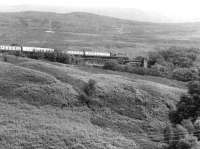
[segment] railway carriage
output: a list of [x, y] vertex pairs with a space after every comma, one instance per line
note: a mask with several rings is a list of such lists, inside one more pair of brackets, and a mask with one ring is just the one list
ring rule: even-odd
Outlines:
[[72, 55], [79, 56], [94, 57], [111, 57], [111, 53], [109, 52], [101, 52], [91, 51], [79, 50], [75, 51], [77, 50], [69, 50], [71, 51], [67, 51], [66, 53]]
[[109, 52], [101, 52], [89, 51], [85, 51], [85, 56], [89, 56], [100, 57], [110, 57], [111, 55], [111, 53]]
[[72, 55], [83, 56], [84, 55], [84, 51], [67, 51], [67, 54]]
[[0, 45], [0, 50], [3, 51], [17, 51], [32, 52], [54, 52], [54, 49], [48, 48], [33, 47], [28, 47], [22, 46], [24, 47], [18, 46], [12, 46], [4, 45]]

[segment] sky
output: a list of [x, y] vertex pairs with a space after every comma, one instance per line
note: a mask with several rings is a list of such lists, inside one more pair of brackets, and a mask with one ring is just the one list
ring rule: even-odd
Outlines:
[[196, 20], [200, 20], [200, 0], [1, 0], [0, 2], [0, 6], [4, 6], [23, 5], [32, 5], [58, 7], [64, 7], [68, 8], [72, 7], [81, 8], [122, 8], [120, 9], [128, 8], [132, 8], [148, 12], [152, 12], [176, 19], [177, 18], [187, 21]]

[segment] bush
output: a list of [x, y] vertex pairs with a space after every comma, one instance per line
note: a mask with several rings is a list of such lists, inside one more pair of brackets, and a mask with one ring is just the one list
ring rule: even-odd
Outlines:
[[89, 107], [90, 107], [90, 103], [94, 94], [96, 90], [96, 81], [91, 79], [87, 82], [89, 83], [86, 83], [83, 87], [83, 93], [81, 93], [80, 97], [79, 95], [79, 100], [84, 103]]
[[178, 110], [170, 112], [169, 116], [170, 120], [173, 124], [176, 124], [176, 131], [175, 135], [179, 137], [173, 140], [178, 140], [178, 142], [169, 142], [169, 138], [173, 138], [168, 134], [174, 134], [172, 133], [173, 129], [172, 128], [168, 128], [165, 132], [165, 138], [166, 141], [169, 145], [168, 149], [199, 149], [200, 147], [200, 142], [198, 142], [198, 139], [200, 139], [200, 132], [199, 134], [200, 122], [199, 118], [200, 112], [200, 81], [194, 81], [189, 83], [188, 88], [188, 94], [185, 94], [181, 96], [180, 100], [176, 106]]
[[176, 146], [177, 146], [177, 149], [193, 149], [193, 147], [197, 147], [198, 143], [198, 141], [196, 137], [191, 135], [187, 135], [184, 139], [182, 139], [178, 142]]
[[148, 57], [149, 57], [148, 60], [148, 65], [151, 66], [157, 64], [155, 63], [162, 64], [164, 61], [165, 63], [165, 61], [162, 55], [158, 52], [149, 52]]
[[182, 120], [182, 118], [177, 111], [170, 111], [169, 114], [169, 121], [170, 119], [171, 123], [176, 124], [180, 123]]
[[192, 118], [191, 120], [194, 121], [197, 119], [200, 113], [200, 94], [199, 89], [200, 85], [200, 81], [194, 81], [190, 83], [189, 87], [188, 94], [185, 94], [181, 96], [180, 100], [176, 106], [177, 108], [177, 110], [170, 113], [169, 117], [170, 117], [171, 122], [177, 124], [177, 123], [181, 123], [182, 120]]
[[195, 130], [194, 126], [191, 120], [189, 119], [183, 119], [181, 123], [184, 128], [186, 128], [189, 133], [192, 134]]
[[168, 63], [172, 63], [175, 67], [189, 67], [193, 66], [193, 62], [196, 60], [195, 53], [196, 51], [193, 49], [180, 48], [176, 47], [172, 47], [166, 50], [163, 50], [158, 52], [164, 60], [164, 61]]
[[96, 87], [96, 81], [91, 79], [90, 79], [86, 85], [85, 83], [84, 89], [83, 87], [84, 92], [87, 96], [91, 96], [95, 93]]
[[9, 54], [17, 56], [26, 57], [34, 59], [45, 59], [49, 61], [56, 62], [58, 62], [66, 64], [80, 64], [80, 60], [67, 54], [59, 52], [34, 52], [36, 51], [32, 52], [28, 52], [14, 51], [9, 51], [8, 54]]
[[194, 95], [192, 94], [196, 94], [200, 95], [200, 81], [192, 81], [194, 82], [190, 82], [188, 85], [188, 93]]
[[105, 63], [103, 67], [104, 69], [115, 70], [120, 70], [118, 69], [119, 67], [119, 63], [118, 65], [117, 61], [109, 61]]
[[3, 60], [4, 62], [8, 62], [8, 58], [6, 54], [3, 54]]
[[134, 67], [131, 69], [131, 73], [133, 73], [141, 75], [146, 75], [146, 69], [142, 67]]
[[190, 81], [194, 80], [198, 78], [198, 73], [195, 71], [191, 69], [187, 68], [178, 68], [174, 70], [172, 76], [174, 79], [181, 81], [186, 81], [184, 82], [189, 81]]
[[177, 139], [183, 139], [189, 134], [187, 129], [182, 126], [183, 125], [177, 124], [176, 127], [176, 133]]
[[184, 140], [182, 140], [178, 142], [176, 146], [177, 149], [191, 149], [191, 145], [187, 142]]

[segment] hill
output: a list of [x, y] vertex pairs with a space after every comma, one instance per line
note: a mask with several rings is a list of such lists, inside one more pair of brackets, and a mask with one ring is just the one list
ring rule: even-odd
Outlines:
[[[154, 149], [164, 144], [163, 135], [163, 129], [169, 121], [167, 115], [170, 109], [174, 109], [174, 104], [178, 101], [180, 94], [185, 93], [185, 86], [183, 83], [161, 78], [149, 77], [145, 77], [131, 74], [108, 71], [92, 68], [88, 69], [80, 66], [74, 66], [33, 60], [25, 58], [10, 56], [7, 63], [0, 61], [0, 118], [0, 148], [5, 149], [10, 148], [14, 149], [23, 148], [57, 148], [62, 149], [66, 148], [79, 149], [100, 149], [98, 148], [117, 149]], [[80, 99], [83, 88], [87, 83], [90, 78], [96, 81], [96, 89], [95, 93], [90, 100], [89, 106]]]
[[44, 5], [46, 6], [30, 5], [24, 5], [6, 6], [2, 6], [4, 5], [0, 6], [0, 12], [13, 12], [32, 11], [53, 12], [60, 13], [66, 13], [77, 12], [77, 11], [94, 13], [96, 14], [109, 16], [119, 18], [131, 20], [138, 21], [158, 22], [165, 22], [184, 21], [182, 20], [176, 20], [170, 19], [164, 15], [148, 11], [144, 11], [137, 9], [131, 8], [127, 9], [129, 8], [99, 8], [101, 7], [95, 8], [82, 8], [70, 7], [70, 6], [66, 8], [67, 7], [54, 6], [50, 6]]
[[[111, 49], [116, 52], [126, 52], [127, 55], [134, 56], [139, 55], [152, 50], [173, 46], [195, 47], [199, 47], [200, 40], [199, 33], [199, 23], [162, 24], [156, 23], [141, 22], [118, 19], [110, 17], [102, 16], [89, 13], [77, 12], [65, 14], [42, 12], [32, 12], [5, 13], [0, 13], [0, 40], [2, 44], [21, 43], [28, 46], [38, 46], [55, 48], [59, 50], [75, 49], [88, 48], [104, 50]], [[51, 30], [55, 32], [45, 32], [48, 30]]]

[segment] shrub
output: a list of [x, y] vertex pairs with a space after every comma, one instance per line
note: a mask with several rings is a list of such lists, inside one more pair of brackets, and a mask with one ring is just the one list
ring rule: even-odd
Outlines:
[[185, 129], [182, 125], [178, 124], [176, 126], [176, 131], [177, 139], [184, 139], [186, 136], [187, 135], [189, 134], [186, 128]]
[[194, 80], [198, 78], [198, 73], [197, 72], [192, 70], [193, 69], [185, 68], [178, 68], [174, 70], [172, 76], [174, 79], [181, 81], [186, 81], [184, 82], [189, 81], [190, 81]]
[[131, 73], [133, 73], [141, 75], [145, 75], [146, 73], [146, 69], [142, 67], [134, 67], [131, 69]]
[[146, 73], [147, 75], [158, 76], [162, 76], [162, 72], [159, 70], [155, 68], [146, 68]]
[[57, 62], [68, 64], [71, 64], [72, 61], [71, 58], [72, 60], [71, 56], [64, 53], [62, 53], [56, 52], [55, 55], [57, 56], [54, 56], [54, 60], [55, 58]]
[[8, 58], [6, 54], [3, 54], [3, 61], [6, 62], [8, 61]]
[[197, 49], [189, 48], [191, 49], [175, 47], [171, 47], [171, 48], [164, 50], [160, 50], [157, 52], [150, 52], [149, 55], [149, 63], [148, 61], [149, 66], [155, 65], [156, 64], [160, 64], [160, 65], [168, 67], [168, 69], [181, 68], [188, 68], [193, 66], [193, 64], [197, 57], [198, 51]]
[[45, 59], [49, 61], [56, 62], [58, 62], [66, 64], [73, 64], [71, 63], [79, 64], [80, 62], [81, 61], [76, 58], [64, 53], [58, 52], [34, 52], [36, 51], [32, 52], [28, 52], [14, 51], [10, 51], [7, 53], [13, 55], [17, 56], [26, 57], [34, 59]]
[[169, 114], [169, 119], [173, 124], [177, 124], [181, 122], [182, 120], [182, 118], [177, 111], [170, 111]]
[[91, 79], [87, 82], [89, 83], [86, 83], [83, 89], [85, 94], [89, 96], [91, 96], [95, 93], [96, 87], [96, 81]]
[[186, 56], [179, 56], [173, 60], [173, 64], [178, 67], [183, 67], [181, 68], [187, 67], [188, 68], [193, 66], [193, 60]]
[[191, 94], [196, 94], [200, 95], [200, 81], [194, 81], [189, 83], [188, 84], [188, 93]]
[[55, 62], [57, 57], [57, 56], [56, 52], [45, 52], [44, 54], [44, 58], [50, 61], [51, 61]]
[[115, 70], [119, 70], [119, 63], [118, 65], [117, 61], [109, 61], [105, 63], [103, 67], [104, 69]]
[[149, 58], [148, 57], [149, 61], [148, 59], [148, 65], [150, 65], [151, 66], [156, 64], [157, 63], [161, 64], [165, 61], [163, 57], [160, 53], [156, 52], [149, 52], [148, 56]]
[[192, 121], [195, 121], [198, 117], [200, 113], [200, 94], [199, 89], [200, 85], [200, 81], [194, 81], [190, 83], [189, 87], [188, 94], [185, 94], [181, 96], [180, 100], [177, 105], [176, 104], [177, 110], [169, 113], [171, 114], [169, 115], [171, 122], [177, 124], [177, 123], [181, 123], [182, 120], [192, 118]]
[[[168, 149], [196, 149], [200, 148], [200, 142], [197, 141], [200, 137], [199, 129], [200, 127], [199, 114], [200, 116], [200, 90], [199, 92], [200, 86], [200, 81], [194, 81], [189, 83], [188, 88], [188, 94], [185, 94], [181, 96], [180, 100], [176, 106], [178, 110], [170, 112], [169, 116], [170, 120], [173, 124], [179, 124], [177, 125], [176, 126], [176, 136], [178, 136], [179, 137], [174, 140], [178, 140], [178, 142], [174, 142], [172, 143], [168, 141], [167, 142], [169, 145]], [[168, 129], [167, 134], [168, 134], [172, 132], [172, 128]], [[168, 136], [170, 135], [165, 135], [166, 140], [171, 137]]]
[[189, 133], [192, 134], [195, 130], [194, 126], [191, 120], [189, 119], [183, 119], [181, 123], [182, 125], [182, 127], [183, 125], [185, 129], [186, 128]]
[[157, 69], [155, 68], [151, 68], [137, 67], [133, 67], [131, 70], [131, 72], [136, 74], [143, 75], [147, 75], [158, 76], [162, 76], [161, 72]]
[[86, 83], [83, 87], [83, 93], [80, 94], [79, 99], [80, 101], [84, 103], [89, 107], [90, 107], [90, 103], [94, 94], [96, 90], [96, 81], [91, 79], [87, 82], [89, 83]]
[[182, 140], [178, 142], [176, 146], [177, 149], [191, 149], [191, 145], [187, 142], [184, 140]]
[[187, 135], [184, 139], [182, 139], [178, 142], [176, 146], [177, 146], [177, 149], [192, 149], [192, 148], [197, 146], [198, 145], [198, 141], [196, 137], [191, 135]]
[[195, 50], [191, 49], [181, 48], [176, 47], [172, 47], [166, 50], [164, 50], [157, 52], [165, 59], [163, 60], [169, 63], [172, 63], [174, 66], [179, 67], [191, 67], [196, 58], [195, 55]]

